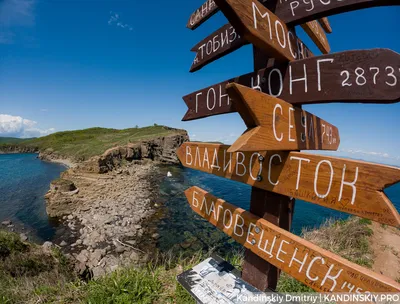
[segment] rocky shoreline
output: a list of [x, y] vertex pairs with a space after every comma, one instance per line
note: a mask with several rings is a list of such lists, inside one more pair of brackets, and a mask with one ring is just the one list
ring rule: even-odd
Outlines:
[[152, 253], [156, 252], [155, 243], [159, 236], [157, 232], [145, 229], [146, 223], [157, 211], [161, 204], [157, 200], [161, 179], [166, 177], [161, 175], [158, 169], [158, 164], [175, 164], [179, 163], [174, 151], [189, 138], [185, 132], [152, 140], [135, 143], [122, 147], [111, 148], [102, 155], [83, 162], [75, 162], [46, 151], [40, 151], [38, 157], [43, 160], [65, 164], [69, 169], [61, 174], [61, 178], [51, 182], [50, 189], [46, 195], [46, 208], [48, 215], [59, 219], [61, 223], [59, 236], [52, 243], [46, 241], [43, 247], [58, 246], [74, 263], [79, 274], [83, 276], [97, 278], [122, 266], [145, 263]]

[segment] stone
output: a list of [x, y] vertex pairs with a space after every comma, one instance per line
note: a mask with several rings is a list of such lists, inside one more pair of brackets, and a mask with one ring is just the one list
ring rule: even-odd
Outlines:
[[106, 273], [106, 272], [101, 266], [97, 266], [92, 269], [93, 277], [95, 279], [97, 279], [105, 275]]
[[52, 242], [48, 241], [47, 241], [43, 243], [42, 246], [43, 249], [48, 252], [51, 251], [52, 247], [53, 249], [54, 244]]
[[72, 215], [68, 215], [67, 219], [70, 220], [74, 219], [73, 218], [73, 216]]
[[134, 252], [132, 252], [129, 257], [132, 262], [138, 262], [140, 259], [140, 255], [138, 253]]
[[25, 242], [26, 240], [27, 242], [28, 238], [25, 234], [21, 233], [20, 236], [21, 241]]
[[74, 243], [77, 245], [81, 245], [82, 244], [82, 240], [80, 239], [79, 239]]
[[160, 236], [158, 233], [154, 233], [152, 236], [153, 239], [157, 239], [161, 237]]
[[76, 256], [76, 260], [83, 264], [84, 264], [88, 261], [89, 253], [87, 250], [83, 250]]
[[13, 221], [7, 220], [0, 223], [4, 226], [8, 226], [12, 224], [12, 222]]
[[126, 248], [123, 246], [116, 246], [116, 252], [118, 253], [122, 253], [126, 251]]
[[126, 240], [125, 243], [126, 243], [133, 246], [134, 245], [136, 245], [136, 240]]
[[65, 241], [62, 241], [60, 244], [61, 247], [64, 247], [68, 245]]
[[13, 228], [14, 226], [15, 225], [11, 224], [6, 227], [8, 228]]

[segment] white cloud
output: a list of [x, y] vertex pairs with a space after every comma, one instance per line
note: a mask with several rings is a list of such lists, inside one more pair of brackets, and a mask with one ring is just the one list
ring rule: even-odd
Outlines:
[[119, 14], [112, 11], [110, 11], [110, 19], [108, 20], [108, 24], [110, 25], [114, 25], [121, 28], [126, 29], [130, 31], [134, 30], [133, 29], [131, 25], [124, 23], [120, 21], [120, 16]]
[[26, 27], [35, 25], [35, 18], [34, 11], [37, 0], [0, 0], [0, 44], [10, 44], [14, 42], [15, 33], [13, 28], [24, 26]]
[[32, 137], [38, 137], [50, 134], [55, 132], [55, 128], [45, 129], [41, 129], [36, 127], [37, 123], [36, 121], [28, 120], [30, 119], [25, 119], [19, 116], [14, 116], [6, 114], [0, 114], [0, 136], [11, 137], [25, 138]]
[[387, 154], [389, 153], [384, 152], [366, 151], [358, 149], [339, 149], [338, 152], [343, 152], [352, 154], [356, 154], [370, 156], [380, 157], [392, 159], [400, 159], [400, 156], [394, 156]]

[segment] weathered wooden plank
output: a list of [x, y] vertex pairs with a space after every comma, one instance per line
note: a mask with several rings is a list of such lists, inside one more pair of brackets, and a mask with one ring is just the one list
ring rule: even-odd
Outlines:
[[301, 25], [301, 26], [307, 34], [313, 41], [317, 46], [322, 53], [326, 54], [330, 53], [330, 46], [328, 40], [324, 31], [320, 24], [319, 25], [318, 21], [314, 20]]
[[228, 23], [204, 39], [191, 49], [197, 53], [190, 69], [190, 73], [196, 71], [208, 64], [238, 49], [248, 43], [244, 38], [238, 35], [233, 27]]
[[[298, 25], [309, 21], [342, 13], [367, 8], [381, 6], [399, 5], [400, 4], [398, 0], [347, 0], [343, 1], [335, 0], [331, 0], [327, 1], [323, 0], [313, 0], [309, 1], [301, 0], [262, 0], [263, 4], [271, 9], [275, 9], [275, 14], [279, 16], [285, 23], [292, 25]], [[218, 5], [217, 1], [214, 2]]]
[[332, 33], [332, 29], [329, 22], [328, 18], [324, 17], [319, 19], [318, 20], [318, 21], [326, 33]]
[[234, 142], [227, 152], [245, 151], [288, 150], [337, 150], [340, 142], [339, 131], [335, 126], [306, 111], [296, 108], [284, 101], [253, 89], [238, 84], [232, 83], [227, 86], [227, 91], [230, 97], [234, 102], [235, 107], [248, 127], [247, 131]]
[[285, 230], [280, 228], [265, 220], [212, 195], [197, 187], [192, 187], [185, 191], [190, 206], [195, 212], [248, 249], [267, 261], [313, 289], [320, 292], [400, 292], [400, 284], [391, 279], [371, 271], [319, 247]]
[[[331, 27], [328, 21], [325, 17], [351, 11], [367, 8], [382, 6], [400, 5], [399, 0], [349, 0], [343, 1], [333, 0], [329, 1], [315, 0], [308, 1], [302, 0], [291, 0], [287, 1], [279, 0], [260, 0], [268, 9], [274, 12], [282, 21], [291, 26], [298, 25], [318, 18], [321, 25], [327, 33], [332, 33]], [[196, 28], [214, 14], [219, 11], [219, 9], [213, 0], [207, 0], [202, 6], [191, 15], [187, 27], [193, 30]], [[191, 22], [196, 26], [190, 26]]]
[[400, 54], [387, 49], [373, 49], [369, 50], [348, 51], [319, 56], [288, 63], [275, 63], [267, 68], [222, 82], [187, 95], [182, 97], [189, 109], [182, 120], [190, 120], [227, 113], [236, 112], [232, 102], [227, 95], [225, 87], [228, 83], [233, 82], [259, 90], [274, 97], [278, 97], [292, 104], [308, 104], [338, 102], [355, 103], [392, 103], [400, 101]]
[[[287, 60], [291, 61], [312, 56], [312, 53], [296, 35], [293, 31], [288, 29], [285, 23], [270, 11], [257, 1], [247, 0], [215, 0], [215, 2], [239, 34], [254, 45], [263, 50], [270, 56], [282, 60]], [[303, 54], [303, 56], [298, 55]]]
[[400, 181], [400, 168], [340, 158], [297, 152], [269, 151], [259, 152], [241, 152], [229, 153], [227, 145], [189, 142], [182, 145], [177, 151], [178, 157], [184, 166], [240, 182], [269, 191], [300, 199], [326, 207], [355, 215], [400, 228], [400, 215], [382, 190], [387, 187]]
[[218, 12], [218, 8], [213, 0], [206, 0], [206, 2], [191, 14], [190, 18], [187, 24], [188, 28], [193, 30], [209, 19], [213, 15]]

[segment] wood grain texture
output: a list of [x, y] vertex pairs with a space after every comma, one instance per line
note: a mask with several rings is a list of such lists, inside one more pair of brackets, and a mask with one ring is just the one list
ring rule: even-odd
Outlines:
[[182, 120], [190, 120], [227, 113], [236, 112], [233, 103], [229, 98], [225, 88], [228, 83], [234, 82], [248, 87], [255, 88], [265, 93], [295, 105], [338, 102], [353, 103], [392, 103], [400, 101], [400, 54], [387, 49], [372, 49], [368, 50], [349, 51], [329, 54], [287, 63], [275, 63], [267, 68], [231, 79], [197, 91], [182, 97], [189, 109]]
[[[275, 225], [287, 231], [290, 231], [292, 221], [295, 202], [295, 199], [275, 193], [252, 187], [250, 202], [250, 213], [262, 218]], [[242, 268], [242, 278], [247, 282], [261, 290], [265, 290], [270, 289], [275, 290], [281, 273], [280, 269], [271, 264], [250, 250], [246, 248]]]
[[265, 51], [267, 55], [277, 59], [290, 61], [313, 56], [309, 49], [296, 35], [293, 31], [288, 30], [286, 24], [270, 11], [257, 1], [249, 0], [215, 0], [215, 2], [239, 34], [247, 40], [259, 48]]
[[400, 292], [400, 284], [389, 278], [373, 272], [319, 247], [265, 220], [212, 195], [197, 187], [192, 187], [184, 192], [192, 210], [244, 246], [265, 260], [286, 272], [291, 276], [315, 290], [321, 292]]
[[340, 142], [339, 131], [335, 126], [306, 111], [296, 108], [284, 101], [253, 89], [238, 84], [232, 83], [227, 85], [226, 89], [230, 98], [234, 101], [235, 107], [241, 116], [248, 128], [246, 132], [235, 141], [227, 152], [245, 151], [304, 150], [337, 150]]
[[[355, 215], [400, 228], [400, 216], [388, 197], [383, 193], [383, 189], [400, 181], [400, 168], [347, 159], [297, 152], [270, 151], [256, 152], [242, 152], [228, 153], [229, 146], [217, 144], [189, 142], [183, 144], [176, 152], [183, 166], [230, 179], [269, 191], [300, 199], [326, 207]], [[259, 156], [263, 157], [263, 161], [259, 162]]]
[[313, 20], [315, 21], [310, 21], [303, 24], [301, 26], [307, 34], [313, 41], [319, 49], [323, 54], [327, 54], [330, 53], [330, 46], [324, 30], [318, 22], [319, 21]]
[[260, 0], [270, 9], [274, 9], [276, 15], [280, 16], [281, 20], [290, 25], [298, 25], [313, 20], [355, 10], [373, 7], [382, 6], [398, 5], [400, 4], [398, 0], [351, 0], [339, 1], [335, 0], [327, 1], [316, 0], [312, 1], [296, 0], [280, 1], [282, 0]]
[[213, 0], [206, 0], [206, 2], [192, 13], [190, 17], [186, 26], [188, 28], [192, 30], [196, 29], [199, 26], [206, 21], [212, 16], [216, 13], [218, 12], [218, 8]]
[[318, 21], [326, 33], [332, 33], [332, 29], [328, 19], [327, 17], [323, 17], [323, 18], [318, 19]]
[[244, 38], [238, 35], [232, 25], [228, 23], [204, 39], [191, 49], [197, 53], [190, 69], [190, 72], [194, 72], [199, 70], [206, 65], [240, 48], [248, 43]]
[[[285, 1], [277, 0], [259, 0], [264, 5], [288, 25], [292, 26], [301, 24], [313, 20], [318, 19], [324, 29], [328, 33], [332, 33], [332, 30], [328, 21], [325, 17], [351, 11], [367, 8], [382, 6], [400, 5], [399, 0], [354, 0], [338, 1], [334, 0], [330, 1], [322, 1], [318, 0], [314, 1], [294, 0]], [[203, 5], [192, 14], [188, 22], [187, 27], [193, 30], [217, 12], [220, 11], [213, 0], [207, 0]]]

